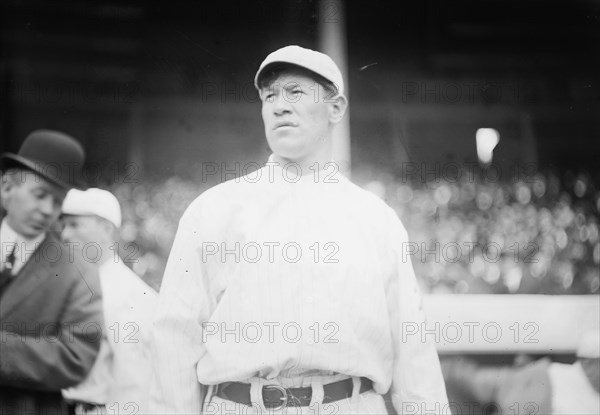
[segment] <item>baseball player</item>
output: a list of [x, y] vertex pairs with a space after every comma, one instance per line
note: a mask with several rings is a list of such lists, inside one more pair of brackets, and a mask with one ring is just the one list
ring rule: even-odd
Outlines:
[[296, 46], [287, 46], [269, 54], [259, 67], [254, 80], [260, 96], [266, 138], [272, 154], [264, 167], [250, 174], [215, 186], [193, 201], [181, 218], [162, 283], [153, 335], [155, 381], [150, 408], [157, 413], [339, 413], [386, 413], [383, 395], [391, 388], [395, 409], [400, 413], [448, 412], [448, 403], [435, 345], [403, 333], [404, 323], [420, 326], [424, 319], [417, 282], [409, 259], [403, 255], [403, 244], [409, 241], [406, 232], [393, 210], [378, 198], [346, 180], [332, 160], [332, 132], [347, 110], [343, 79], [337, 65], [325, 54]]
[[118, 231], [121, 225], [121, 209], [118, 201], [112, 193], [98, 188], [91, 188], [84, 191], [73, 189], [68, 193], [63, 203], [63, 221], [62, 239], [83, 257], [98, 268], [103, 294], [103, 309], [105, 324], [99, 356], [86, 380], [77, 386], [63, 390], [63, 395], [76, 415], [92, 414], [135, 413], [146, 414], [147, 408], [150, 373], [149, 331], [158, 294], [126, 266], [118, 255]]

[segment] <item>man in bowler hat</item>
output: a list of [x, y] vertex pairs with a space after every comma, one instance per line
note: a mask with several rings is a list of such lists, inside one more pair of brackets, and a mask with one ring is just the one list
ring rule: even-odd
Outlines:
[[72, 386], [82, 381], [91, 369], [99, 349], [103, 321], [100, 286], [97, 272], [58, 239], [52, 230], [60, 214], [62, 202], [68, 190], [79, 185], [85, 154], [80, 144], [70, 136], [57, 131], [39, 130], [31, 133], [25, 140], [17, 154], [4, 153], [0, 159], [2, 172], [1, 192], [2, 218], [0, 226], [1, 255], [0, 260], [0, 414], [64, 414], [69, 413], [61, 395], [61, 389]]

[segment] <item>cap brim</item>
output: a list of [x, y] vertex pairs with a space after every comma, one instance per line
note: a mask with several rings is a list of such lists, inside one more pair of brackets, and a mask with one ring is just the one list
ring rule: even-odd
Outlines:
[[255, 88], [260, 92], [261, 89], [260, 84], [263, 74], [274, 67], [282, 66], [299, 68], [306, 71], [311, 74], [312, 74], [313, 78], [318, 77], [315, 79], [322, 79], [331, 83], [334, 85], [338, 94], [342, 95], [344, 94], [343, 85], [341, 90], [340, 85], [333, 80], [330, 77], [316, 71], [312, 68], [304, 65], [300, 63], [292, 62], [284, 60], [276, 60], [269, 63], [260, 68], [257, 72], [255, 76], [254, 83]]
[[81, 180], [77, 180], [73, 183], [66, 182], [59, 177], [55, 177], [49, 174], [41, 168], [43, 166], [39, 163], [36, 163], [28, 159], [12, 153], [3, 153], [0, 159], [0, 169], [4, 171], [10, 168], [24, 168], [35, 173], [54, 184], [55, 184], [62, 188], [67, 189], [73, 188], [84, 189], [87, 187]]
[[307, 67], [300, 64], [294, 62], [290, 62], [282, 60], [279, 60], [270, 62], [263, 67], [259, 69], [255, 76], [254, 84], [256, 89], [260, 91], [260, 87], [259, 82], [263, 74], [269, 69], [278, 66], [288, 65], [286, 66], [301, 68], [305, 70], [327, 79], [313, 70]]

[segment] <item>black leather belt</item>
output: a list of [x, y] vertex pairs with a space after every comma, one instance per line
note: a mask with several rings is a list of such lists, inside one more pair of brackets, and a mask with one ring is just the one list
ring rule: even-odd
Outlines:
[[[262, 396], [265, 408], [270, 409], [277, 409], [289, 406], [297, 407], [300, 406], [309, 406], [312, 398], [312, 387], [292, 388], [284, 388], [278, 385], [265, 385], [262, 389]], [[231, 401], [251, 407], [252, 403], [250, 392], [251, 385], [249, 383], [233, 382], [227, 382], [217, 386], [216, 396]], [[323, 403], [329, 403], [348, 398], [352, 396], [353, 388], [353, 383], [352, 378], [323, 385], [324, 395]], [[363, 393], [372, 390], [373, 384], [371, 380], [361, 376], [361, 385], [359, 393]]]
[[67, 408], [69, 415], [77, 415], [89, 413], [96, 414], [101, 414], [106, 405], [102, 405], [82, 402], [76, 402], [74, 403], [68, 403]]

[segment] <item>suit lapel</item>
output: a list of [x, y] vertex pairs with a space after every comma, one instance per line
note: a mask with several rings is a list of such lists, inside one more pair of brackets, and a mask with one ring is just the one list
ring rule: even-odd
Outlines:
[[45, 247], [49, 243], [51, 238], [48, 234], [45, 239], [27, 261], [14, 279], [5, 290], [0, 301], [0, 319], [5, 320], [12, 310], [16, 307], [36, 289], [48, 276], [48, 270], [51, 264], [45, 261], [39, 252], [44, 252]]

